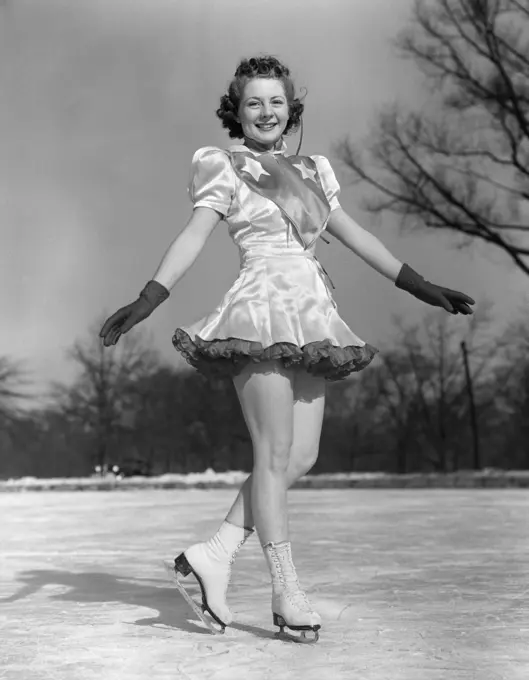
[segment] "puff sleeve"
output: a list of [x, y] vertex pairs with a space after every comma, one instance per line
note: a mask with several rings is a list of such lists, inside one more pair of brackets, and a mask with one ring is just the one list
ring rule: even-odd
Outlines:
[[327, 199], [330, 205], [331, 211], [341, 207], [338, 199], [340, 192], [340, 187], [330, 163], [326, 157], [322, 156], [312, 156], [312, 158], [316, 164], [319, 176]]
[[192, 162], [191, 173], [188, 189], [189, 197], [195, 208], [200, 207], [206, 207], [216, 210], [224, 216], [228, 215], [235, 192], [235, 176], [228, 155], [220, 149], [213, 147], [204, 147], [195, 152]]

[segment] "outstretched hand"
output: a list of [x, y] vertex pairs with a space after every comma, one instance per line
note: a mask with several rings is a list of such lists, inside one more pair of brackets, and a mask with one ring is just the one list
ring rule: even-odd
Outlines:
[[126, 333], [135, 325], [147, 317], [149, 314], [148, 309], [142, 310], [137, 303], [141, 302], [141, 297], [140, 299], [120, 309], [107, 319], [98, 335], [103, 339], [103, 343], [105, 347], [116, 345], [121, 335]]
[[406, 264], [403, 264], [395, 282], [396, 287], [411, 293], [414, 297], [430, 305], [440, 307], [453, 314], [461, 313], [466, 315], [474, 313], [469, 305], [474, 305], [475, 301], [473, 299], [461, 292], [438, 286], [427, 281], [410, 267]]
[[469, 305], [474, 305], [475, 301], [464, 293], [435, 285], [425, 281], [425, 286], [420, 292], [416, 293], [416, 297], [431, 305], [441, 307], [453, 314], [461, 313], [466, 315], [474, 313]]
[[127, 333], [132, 327], [148, 317], [169, 295], [169, 291], [161, 284], [154, 280], [150, 280], [144, 287], [136, 301], [120, 309], [107, 319], [99, 334], [103, 341], [104, 346], [116, 345], [121, 335]]

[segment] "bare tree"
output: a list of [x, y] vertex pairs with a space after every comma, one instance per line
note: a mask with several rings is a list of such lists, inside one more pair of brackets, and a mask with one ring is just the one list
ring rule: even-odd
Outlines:
[[134, 393], [133, 384], [153, 372], [158, 366], [157, 353], [146, 347], [144, 335], [138, 330], [131, 334], [123, 336], [116, 348], [104, 348], [97, 334], [102, 324], [102, 319], [89, 330], [88, 337], [83, 341], [76, 341], [68, 353], [69, 358], [78, 364], [80, 371], [72, 385], [55, 384], [52, 389], [61, 411], [70, 419], [82, 424], [85, 431], [93, 437], [96, 452], [95, 457], [96, 463], [102, 467], [108, 462], [109, 448], [120, 425], [126, 421]]
[[[405, 328], [396, 322], [401, 332], [395, 349], [381, 354], [384, 370], [379, 373], [379, 398], [386, 411], [386, 422], [391, 423], [397, 444], [396, 470], [402, 474], [409, 469], [409, 455], [414, 454], [419, 460], [439, 471], [445, 472], [458, 467], [462, 442], [468, 439], [468, 404], [462, 355], [459, 344], [464, 336], [453, 323], [454, 319], [438, 312], [434, 312], [426, 317], [422, 326]], [[480, 403], [485, 395], [489, 369], [491, 365], [492, 343], [498, 344], [483, 333], [490, 321], [488, 308], [481, 308], [472, 318], [465, 334], [465, 339], [469, 349], [471, 372]]]
[[529, 325], [526, 318], [509, 323], [504, 332], [504, 343], [498, 364], [494, 369], [490, 383], [490, 401], [494, 406], [493, 413], [494, 419], [493, 424], [497, 433], [497, 464], [506, 460], [514, 467], [529, 469]]
[[376, 214], [388, 211], [401, 217], [401, 226], [420, 227], [457, 232], [462, 247], [477, 239], [503, 250], [521, 271], [529, 275], [529, 228], [527, 219], [529, 202], [529, 5], [523, 0], [416, 0], [410, 25], [396, 41], [402, 57], [411, 59], [428, 78], [432, 89], [430, 101], [418, 112], [405, 112], [395, 105], [380, 113], [371, 142], [363, 149], [346, 139], [337, 146], [337, 153], [353, 174], [353, 183], [367, 183], [375, 193], [365, 201], [364, 208]]
[[27, 373], [20, 361], [16, 361], [7, 356], [0, 356], [0, 423], [6, 424], [16, 419], [20, 414], [20, 402], [30, 396], [24, 389], [28, 384]]
[[[22, 363], [7, 356], [0, 356], [0, 475], [4, 476], [15, 467], [12, 453], [15, 449], [23, 447], [27, 442], [28, 433], [31, 428], [31, 418], [22, 407], [22, 402], [32, 396], [24, 390], [28, 385], [27, 373]], [[17, 457], [18, 463], [23, 454]]]

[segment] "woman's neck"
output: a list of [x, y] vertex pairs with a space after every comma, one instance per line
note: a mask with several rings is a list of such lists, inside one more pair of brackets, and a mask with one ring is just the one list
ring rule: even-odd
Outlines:
[[281, 149], [283, 144], [283, 140], [282, 137], [276, 142], [272, 145], [265, 145], [258, 142], [250, 138], [244, 137], [244, 145], [250, 149], [258, 152], [277, 151]]

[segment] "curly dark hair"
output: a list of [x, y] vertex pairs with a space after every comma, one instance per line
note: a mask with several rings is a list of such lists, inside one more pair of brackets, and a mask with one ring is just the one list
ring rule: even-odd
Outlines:
[[295, 87], [288, 68], [273, 56], [262, 56], [242, 60], [238, 66], [226, 93], [220, 98], [220, 105], [215, 114], [221, 119], [223, 127], [228, 129], [229, 138], [243, 138], [244, 136], [241, 124], [236, 119], [243, 91], [248, 81], [254, 78], [273, 78], [281, 81], [284, 88], [289, 108], [289, 117], [284, 134], [288, 134], [295, 131], [299, 127], [304, 109], [301, 99], [295, 96]]

